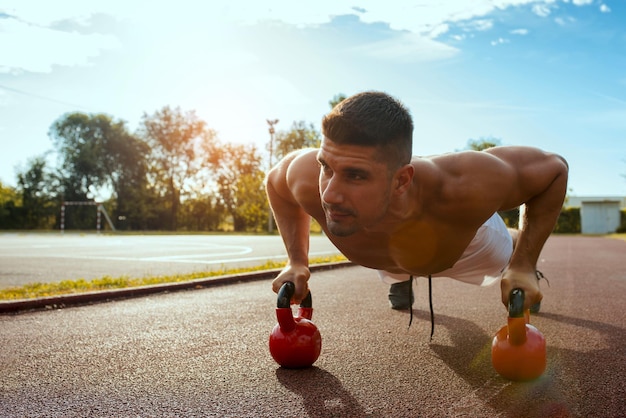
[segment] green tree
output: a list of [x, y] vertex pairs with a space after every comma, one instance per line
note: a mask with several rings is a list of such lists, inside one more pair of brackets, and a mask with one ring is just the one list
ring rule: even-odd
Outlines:
[[201, 170], [202, 164], [208, 157], [205, 153], [210, 150], [215, 138], [215, 132], [207, 127], [206, 123], [197, 116], [194, 111], [183, 112], [178, 108], [172, 109], [167, 106], [151, 115], [144, 114], [140, 125], [139, 134], [150, 148], [149, 163], [149, 174], [153, 189], [156, 194], [164, 199], [165, 206], [169, 212], [166, 226], [174, 231], [177, 227], [178, 210], [183, 197], [191, 195], [193, 190], [204, 180], [197, 177]]
[[312, 123], [307, 124], [305, 121], [299, 121], [297, 122], [293, 122], [290, 131], [281, 131], [276, 134], [276, 145], [274, 151], [275, 157], [279, 160], [290, 152], [296, 150], [309, 147], [316, 148], [320, 146], [321, 140], [321, 134], [317, 131]]
[[29, 163], [29, 168], [23, 172], [18, 173], [18, 189], [22, 194], [23, 227], [29, 229], [44, 229], [51, 228], [54, 224], [55, 216], [58, 212], [59, 206], [56, 196], [55, 176], [47, 170], [45, 157], [42, 156], [31, 159]]
[[5, 185], [0, 181], [0, 229], [17, 229], [23, 227], [23, 222], [20, 216], [19, 209], [21, 209], [22, 204], [22, 200], [20, 195], [16, 188]]
[[217, 190], [218, 202], [232, 219], [234, 231], [257, 231], [262, 229], [268, 215], [268, 205], [266, 200], [263, 182], [264, 174], [261, 168], [261, 157], [254, 145], [237, 145], [228, 143], [216, 147], [209, 161], [214, 173]]
[[206, 194], [185, 200], [181, 204], [179, 218], [179, 229], [195, 231], [214, 231], [218, 230], [223, 219], [223, 207], [217, 203], [215, 197], [211, 194]]
[[333, 109], [336, 105], [340, 103], [348, 97], [345, 94], [341, 93], [338, 94], [336, 94], [329, 102], [330, 108]]
[[491, 137], [482, 137], [478, 139], [469, 139], [467, 143], [466, 149], [477, 151], [481, 151], [501, 145], [501, 140], [497, 138]]
[[[125, 122], [113, 120], [110, 116], [103, 114], [86, 114], [78, 112], [64, 115], [52, 125], [50, 133], [62, 161], [59, 175], [63, 198], [67, 201], [89, 201], [100, 195], [110, 194], [113, 202], [115, 216], [129, 220], [123, 226], [140, 226], [145, 222], [147, 207], [146, 155], [148, 151], [148, 146], [128, 131]], [[93, 221], [93, 208], [85, 207], [75, 207], [66, 219], [68, 226], [91, 228]]]
[[106, 142], [107, 132], [111, 123], [110, 117], [103, 115], [90, 115], [77, 112], [64, 115], [51, 126], [50, 135], [61, 159], [60, 172], [65, 200], [89, 200], [97, 190], [106, 184], [105, 167], [103, 163], [103, 157], [106, 152]]

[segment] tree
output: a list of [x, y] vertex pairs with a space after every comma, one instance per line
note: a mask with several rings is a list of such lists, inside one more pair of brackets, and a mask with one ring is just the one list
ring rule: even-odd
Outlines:
[[215, 196], [208, 194], [203, 195], [188, 199], [181, 203], [179, 218], [179, 229], [198, 231], [215, 231], [219, 229], [223, 216], [223, 207], [216, 202]]
[[30, 167], [25, 171], [18, 174], [18, 190], [20, 190], [22, 197], [22, 227], [30, 229], [49, 228], [54, 224], [54, 216], [58, 212], [59, 206], [55, 200], [56, 196], [54, 181], [55, 176], [47, 171], [45, 157], [41, 156], [33, 158], [29, 163]]
[[268, 208], [263, 184], [264, 174], [261, 168], [261, 158], [255, 146], [236, 145], [228, 143], [217, 147], [209, 160], [214, 173], [217, 189], [217, 194], [219, 203], [232, 219], [234, 231], [260, 230], [267, 220]]
[[482, 137], [478, 139], [470, 139], [468, 140], [466, 149], [477, 151], [481, 151], [501, 145], [501, 140], [497, 138], [493, 137]]
[[50, 134], [61, 159], [60, 172], [65, 200], [86, 200], [91, 199], [98, 189], [106, 184], [105, 167], [102, 160], [105, 153], [105, 143], [111, 122], [110, 116], [102, 115], [91, 115], [77, 112], [62, 116], [51, 126]]
[[180, 108], [172, 109], [167, 106], [151, 115], [144, 114], [140, 127], [139, 133], [150, 149], [149, 164], [149, 175], [155, 192], [166, 200], [169, 211], [168, 228], [175, 230], [177, 226], [178, 212], [182, 197], [191, 192], [201, 180], [196, 177], [200, 170], [203, 162], [207, 159], [206, 151], [211, 149], [210, 144], [214, 141], [215, 132], [207, 127], [205, 122], [198, 118], [194, 111], [182, 112]]
[[293, 122], [290, 131], [281, 131], [276, 134], [276, 145], [274, 151], [275, 157], [279, 160], [290, 152], [296, 150], [309, 147], [316, 148], [320, 146], [321, 140], [321, 134], [317, 131], [312, 123], [308, 124], [304, 121]]
[[341, 93], [339, 93], [334, 96], [332, 100], [329, 101], [330, 108], [333, 109], [336, 105], [340, 103], [348, 97], [345, 94]]
[[[50, 132], [62, 161], [59, 175], [63, 198], [67, 201], [80, 201], [93, 200], [96, 196], [110, 194], [114, 201], [114, 214], [128, 219], [124, 226], [141, 226], [145, 221], [147, 203], [146, 157], [148, 146], [128, 131], [124, 121], [114, 121], [110, 116], [103, 114], [86, 114], [77, 112], [62, 116], [52, 126]], [[77, 207], [72, 210], [73, 216], [66, 218], [70, 226], [74, 221], [78, 227], [91, 227], [93, 220], [92, 208]]]
[[21, 206], [21, 197], [15, 188], [5, 185], [0, 182], [0, 229], [16, 229], [22, 227], [22, 221], [18, 213], [18, 210]]

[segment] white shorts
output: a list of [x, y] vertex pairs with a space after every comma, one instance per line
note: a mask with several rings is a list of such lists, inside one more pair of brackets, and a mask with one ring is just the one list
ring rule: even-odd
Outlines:
[[[446, 277], [476, 285], [487, 286], [492, 284], [499, 280], [511, 257], [513, 249], [512, 238], [505, 224], [500, 216], [496, 213], [487, 220], [478, 230], [459, 260], [450, 268], [432, 275], [432, 277]], [[390, 284], [409, 280], [410, 275], [390, 273], [382, 270], [377, 271], [384, 282]]]

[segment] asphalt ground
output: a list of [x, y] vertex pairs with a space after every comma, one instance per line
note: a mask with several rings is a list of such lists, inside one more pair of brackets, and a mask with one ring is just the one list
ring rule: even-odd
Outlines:
[[426, 280], [418, 280], [413, 325], [408, 329], [409, 312], [389, 309], [386, 288], [374, 272], [359, 266], [316, 272], [310, 282], [313, 294], [314, 320], [323, 336], [322, 354], [313, 367], [300, 370], [282, 369], [272, 359], [268, 350], [268, 336], [275, 323], [276, 296], [271, 292], [269, 279], [60, 309], [0, 316], [0, 417], [154, 417], [429, 417], [617, 417], [626, 416], [626, 313], [626, 242], [600, 237], [554, 236], [549, 239], [538, 266], [551, 283], [541, 282], [545, 297], [541, 312], [530, 320], [547, 338], [548, 366], [543, 376], [533, 382], [515, 383], [499, 377], [490, 364], [490, 345], [494, 334], [506, 321], [506, 311], [499, 301], [499, 287], [481, 288], [447, 279], [435, 279], [433, 288], [436, 328], [431, 342]]

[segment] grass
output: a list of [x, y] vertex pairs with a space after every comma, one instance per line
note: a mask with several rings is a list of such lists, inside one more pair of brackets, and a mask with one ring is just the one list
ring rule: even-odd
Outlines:
[[[259, 266], [218, 270], [163, 276], [148, 276], [140, 278], [134, 278], [126, 276], [116, 277], [106, 276], [88, 281], [84, 279], [70, 280], [64, 280], [59, 282], [43, 283], [38, 282], [29, 284], [23, 286], [0, 289], [0, 300], [20, 300], [89, 292], [116, 289], [171, 283], [185, 282], [203, 278], [254, 272], [285, 267], [286, 262], [268, 261]], [[332, 262], [345, 261], [346, 257], [339, 255], [323, 257], [311, 259], [309, 264], [318, 264]]]
[[609, 237], [611, 238], [620, 239], [626, 241], [626, 233], [616, 233], [614, 234], [610, 234]]

